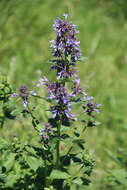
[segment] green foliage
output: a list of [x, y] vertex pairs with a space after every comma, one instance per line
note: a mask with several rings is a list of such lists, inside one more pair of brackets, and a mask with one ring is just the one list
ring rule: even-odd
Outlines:
[[0, 103], [1, 101], [0, 110], [0, 126], [1, 128], [4, 124], [5, 119], [15, 119], [15, 118], [17, 114], [16, 105], [12, 104], [14, 103], [10, 101], [10, 97], [13, 92], [12, 88], [8, 82], [6, 78], [7, 77], [1, 77], [0, 86]]
[[50, 175], [49, 178], [50, 179], [52, 180], [57, 179], [67, 179], [71, 176], [65, 172], [64, 172], [57, 170], [53, 170]]
[[[72, 152], [74, 153], [68, 153], [68, 155], [67, 156], [65, 151], [64, 153], [66, 156], [61, 156], [61, 166], [63, 171], [60, 171], [52, 168], [52, 163], [50, 163], [50, 158], [46, 161], [45, 158], [46, 154], [45, 149], [43, 149], [40, 144], [40, 147], [36, 147], [31, 145], [20, 143], [17, 138], [14, 138], [13, 142], [11, 143], [8, 141], [1, 139], [0, 140], [0, 158], [1, 156], [0, 165], [0, 186], [1, 190], [8, 189], [6, 188], [14, 190], [12, 189], [20, 190], [21, 188], [25, 190], [30, 189], [42, 189], [45, 187], [44, 184], [45, 177], [47, 178], [47, 189], [49, 188], [50, 190], [50, 184], [57, 188], [57, 180], [59, 180], [59, 183], [63, 183], [63, 179], [64, 181], [64, 187], [68, 187], [73, 184], [76, 184], [77, 186], [90, 184], [89, 183], [90, 181], [87, 176], [89, 176], [91, 172], [93, 165], [93, 161], [89, 159], [88, 153], [87, 155], [86, 152], [82, 150], [84, 154], [80, 152], [79, 154]], [[47, 172], [47, 175], [45, 176], [45, 172]], [[47, 162], [45, 166], [45, 160], [46, 162]], [[66, 160], [69, 159], [69, 162]], [[75, 171], [72, 169], [75, 168]]]
[[0, 185], [1, 189], [26, 189], [31, 189], [35, 182], [34, 183], [35, 178], [37, 180], [38, 176], [37, 178], [38, 172], [36, 171], [43, 167], [43, 161], [39, 155], [37, 155], [36, 147], [35, 147], [28, 145], [20, 144], [16, 138], [15, 138], [13, 142], [11, 143], [6, 141], [2, 139], [0, 139], [0, 145], [1, 143], [0, 150], [0, 155], [1, 159], [0, 164], [1, 162], [0, 173]]
[[[93, 167], [93, 160], [90, 158], [85, 146], [85, 142], [82, 137], [82, 135], [87, 127], [83, 121], [85, 127], [80, 131], [77, 126], [71, 127], [69, 126], [73, 123], [63, 123], [60, 126], [59, 122], [53, 119], [49, 118], [48, 121], [52, 125], [54, 132], [51, 136], [49, 140], [41, 142], [36, 146], [31, 145], [28, 143], [21, 142], [15, 137], [12, 142], [10, 142], [0, 137], [0, 158], [1, 156], [0, 165], [1, 163], [0, 172], [0, 186], [1, 190], [11, 189], [11, 190], [15, 189], [18, 190], [22, 189], [25, 190], [29, 189], [30, 190], [36, 189], [41, 190], [46, 188], [49, 189], [58, 189], [69, 190], [73, 184], [77, 188], [81, 186], [84, 187], [89, 185], [90, 181], [89, 177], [92, 171]], [[41, 113], [38, 114], [36, 118], [34, 110], [31, 109], [32, 103], [25, 108], [22, 112], [14, 105], [16, 104], [11, 97], [13, 92], [8, 82], [7, 81], [1, 84], [3, 85], [1, 89], [3, 91], [2, 100], [2, 109], [4, 120], [9, 119], [15, 119], [17, 115], [27, 117], [22, 114], [25, 111], [28, 118], [30, 117], [35, 131], [39, 132], [42, 127], [38, 119], [41, 115]], [[59, 161], [55, 151], [58, 141], [60, 142], [59, 153]], [[57, 131], [59, 125], [60, 127], [60, 134], [58, 137]], [[84, 100], [80, 99], [77, 101], [84, 102]], [[22, 96], [18, 98], [22, 100]], [[36, 97], [40, 100], [40, 96]], [[60, 165], [57, 164], [58, 160]], [[75, 103], [77, 100], [73, 100]]]

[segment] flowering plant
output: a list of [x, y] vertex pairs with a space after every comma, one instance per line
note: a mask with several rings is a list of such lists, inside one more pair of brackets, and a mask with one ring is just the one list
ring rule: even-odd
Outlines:
[[[50, 70], [56, 73], [56, 77], [54, 81], [50, 81], [45, 77], [40, 78], [37, 84], [35, 84], [35, 90], [28, 90], [27, 86], [24, 85], [20, 87], [19, 91], [11, 94], [8, 98], [19, 97], [21, 98], [24, 108], [21, 114], [28, 114], [32, 119], [32, 124], [34, 128], [40, 136], [41, 150], [41, 155], [40, 150], [35, 147], [31, 147], [34, 158], [39, 159], [37, 167], [32, 168], [28, 159], [25, 159], [26, 165], [36, 172], [41, 167], [41, 173], [39, 174], [41, 177], [41, 189], [46, 189], [69, 190], [73, 186], [77, 187], [87, 185], [90, 183], [89, 177], [93, 167], [93, 160], [89, 156], [88, 152], [85, 147], [85, 143], [83, 135], [86, 128], [96, 126], [95, 118], [95, 114], [99, 112], [99, 104], [94, 103], [93, 97], [90, 97], [83, 89], [80, 84], [80, 80], [78, 76], [77, 64], [81, 57], [80, 43], [77, 39], [76, 34], [79, 33], [75, 25], [68, 21], [68, 15], [64, 13], [64, 18], [59, 20], [59, 18], [54, 21], [53, 27], [56, 34], [56, 38], [50, 41], [52, 54], [53, 58], [51, 62], [52, 64]], [[50, 114], [46, 122], [41, 121], [35, 113], [36, 107], [32, 105], [31, 100], [32, 97], [36, 99], [42, 99], [48, 102], [46, 110]], [[45, 88], [47, 93], [47, 97], [43, 97], [36, 91], [41, 88]], [[25, 147], [22, 152], [30, 149]], [[78, 112], [76, 115], [76, 110], [78, 107]], [[37, 158], [39, 154], [41, 158]]]

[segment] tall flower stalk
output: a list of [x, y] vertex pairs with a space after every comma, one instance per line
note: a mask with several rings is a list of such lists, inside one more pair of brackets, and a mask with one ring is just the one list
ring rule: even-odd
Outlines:
[[[72, 99], [76, 98], [76, 96], [81, 95], [84, 99], [89, 100], [83, 107], [85, 111], [89, 116], [94, 116], [91, 114], [95, 111], [96, 112], [100, 111], [97, 108], [100, 106], [90, 101], [90, 97], [88, 98], [87, 94], [84, 92], [80, 86], [80, 80], [77, 74], [76, 65], [76, 63], [81, 59], [80, 41], [78, 41], [76, 35], [76, 34], [80, 32], [76, 29], [76, 25], [75, 25], [67, 21], [68, 15], [64, 13], [64, 19], [56, 19], [54, 22], [53, 27], [56, 34], [56, 36], [55, 40], [50, 41], [52, 53], [54, 59], [52, 60], [53, 64], [51, 67], [51, 70], [56, 70], [56, 78], [57, 82], [54, 83], [54, 87], [52, 89], [48, 88], [50, 95], [50, 99], [55, 99], [56, 101], [56, 105], [52, 107], [51, 106], [51, 111], [53, 114], [54, 119], [58, 120], [59, 122], [60, 123], [64, 121], [70, 122], [72, 120], [77, 120], [76, 116], [71, 113], [70, 114], [71, 108], [71, 104], [70, 104]], [[58, 137], [57, 146], [57, 163], [59, 159], [60, 139], [60, 125], [58, 125], [57, 130]], [[66, 84], [69, 81], [73, 82], [72, 83], [72, 89], [71, 93], [67, 93]]]
[[[87, 155], [82, 134], [87, 127], [92, 127], [96, 125], [95, 118], [95, 113], [98, 113], [99, 111], [100, 104], [94, 103], [93, 97], [88, 96], [88, 94], [83, 89], [80, 84], [80, 80], [77, 69], [77, 64], [81, 57], [80, 42], [77, 38], [78, 31], [76, 25], [75, 25], [68, 21], [68, 15], [65, 13], [63, 19], [59, 19], [59, 18], [54, 21], [53, 28], [56, 34], [55, 39], [50, 41], [51, 50], [53, 58], [52, 59], [52, 64], [50, 70], [56, 73], [56, 77], [54, 81], [49, 81], [46, 77], [40, 78], [38, 82], [35, 86], [36, 88], [40, 88], [44, 87], [48, 94], [46, 98], [41, 97], [35, 90], [29, 91], [26, 86], [21, 86], [20, 90], [12, 95], [12, 97], [18, 96], [22, 99], [22, 103], [25, 108], [23, 111], [31, 116], [32, 120], [32, 124], [41, 137], [41, 142], [44, 147], [44, 155], [43, 157], [45, 165], [44, 170], [44, 188], [45, 186], [49, 187], [51, 185], [58, 190], [70, 189], [71, 183], [80, 183], [83, 185], [88, 185], [90, 180], [87, 180], [85, 175], [89, 176], [92, 170], [93, 165], [93, 161], [86, 156]], [[50, 107], [46, 110], [49, 111], [51, 116], [46, 123], [39, 121], [33, 113], [37, 106], [34, 106], [31, 110], [30, 105], [30, 97], [32, 97], [46, 100], [50, 103]], [[72, 109], [73, 105], [78, 104], [80, 106], [81, 112], [80, 114], [74, 114]], [[83, 126], [82, 130], [79, 133], [78, 127], [70, 128], [74, 122], [80, 122]], [[76, 175], [71, 173], [71, 165], [75, 167], [78, 171]], [[65, 131], [69, 129], [73, 130], [71, 134]], [[40, 129], [40, 125], [44, 126]], [[80, 182], [75, 181], [80, 179]], [[74, 147], [78, 147], [77, 149]]]
[[[53, 26], [54, 30], [56, 34], [56, 39], [50, 41], [51, 44], [52, 54], [54, 58], [53, 63], [55, 64], [50, 68], [56, 70], [56, 75], [57, 81], [55, 84], [54, 94], [53, 98], [56, 99], [56, 105], [51, 108], [51, 112], [52, 112], [55, 119], [59, 120], [59, 123], [57, 127], [57, 134], [58, 136], [56, 154], [56, 158], [57, 170], [60, 166], [59, 167], [60, 148], [60, 138], [61, 122], [65, 121], [74, 120], [76, 119], [75, 116], [70, 113], [71, 109], [70, 102], [69, 98], [73, 96], [72, 92], [71, 94], [67, 93], [66, 86], [65, 88], [66, 83], [64, 79], [69, 79], [75, 75], [76, 71], [74, 67], [76, 62], [79, 60], [81, 54], [79, 44], [80, 44], [79, 40], [78, 42], [75, 34], [79, 32], [76, 30], [76, 26], [68, 22], [67, 19], [68, 15], [64, 15], [65, 20], [57, 19], [55, 20]], [[63, 80], [58, 80], [61, 79]], [[52, 90], [51, 93], [53, 92]]]

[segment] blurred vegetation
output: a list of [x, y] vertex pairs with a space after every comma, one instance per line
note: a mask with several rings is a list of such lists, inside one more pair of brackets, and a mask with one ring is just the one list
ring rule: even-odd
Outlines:
[[[17, 88], [22, 84], [27, 84], [32, 87], [32, 81], [36, 81], [40, 75], [48, 75], [49, 78], [53, 78], [49, 71], [51, 55], [48, 42], [53, 38], [54, 34], [52, 28], [52, 23], [55, 18], [60, 16], [64, 13], [69, 13], [70, 19], [77, 25], [80, 31], [79, 38], [81, 42], [81, 47], [83, 54], [87, 59], [78, 64], [82, 85], [88, 89], [90, 95], [95, 96], [97, 101], [102, 104], [102, 110], [99, 119], [101, 125], [93, 129], [89, 129], [85, 135], [88, 146], [95, 158], [96, 163], [92, 178], [93, 182], [88, 189], [93, 190], [125, 190], [126, 186], [122, 185], [110, 186], [105, 172], [109, 169], [114, 169], [119, 167], [110, 157], [106, 152], [109, 151], [115, 154], [119, 154], [118, 150], [127, 147], [126, 135], [127, 133], [127, 81], [127, 54], [127, 40], [126, 36], [127, 32], [127, 5], [126, 0], [97, 0], [91, 0], [87, 1], [83, 0], [32, 0], [0, 0], [0, 75], [7, 75], [12, 85]], [[27, 121], [19, 119], [20, 120], [8, 122], [1, 131], [1, 135], [5, 138], [11, 138], [16, 135], [19, 135], [22, 140], [31, 140], [33, 133], [32, 128]], [[32, 143], [37, 143], [34, 139]]]

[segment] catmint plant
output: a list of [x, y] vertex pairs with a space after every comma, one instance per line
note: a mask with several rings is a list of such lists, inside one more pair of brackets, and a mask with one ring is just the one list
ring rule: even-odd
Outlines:
[[[99, 111], [100, 104], [95, 103], [93, 97], [89, 96], [85, 90], [81, 87], [80, 80], [77, 67], [78, 63], [81, 59], [80, 41], [78, 40], [77, 35], [79, 32], [76, 25], [68, 21], [68, 15], [64, 13], [63, 19], [57, 18], [54, 22], [53, 27], [55, 34], [55, 39], [51, 40], [50, 44], [52, 56], [50, 71], [55, 72], [55, 77], [54, 81], [51, 81], [44, 76], [34, 83], [34, 90], [29, 90], [27, 86], [22, 85], [19, 90], [11, 95], [11, 98], [17, 97], [21, 99], [21, 102], [24, 108], [23, 109], [22, 114], [28, 114], [31, 118], [33, 127], [40, 137], [40, 141], [42, 154], [37, 153], [37, 148], [35, 148], [35, 152], [40, 156], [43, 162], [41, 171], [40, 175], [41, 181], [42, 179], [41, 189], [45, 189], [68, 190], [74, 187], [78, 189], [90, 183], [89, 177], [93, 167], [94, 161], [90, 157], [86, 148], [84, 138], [84, 132], [87, 127], [92, 127], [96, 125], [95, 118], [95, 114], [100, 112]], [[48, 108], [41, 107], [49, 113], [49, 118], [44, 118], [48, 121], [41, 121], [39, 117], [39, 112], [36, 116], [36, 106], [32, 104], [31, 98], [42, 100], [48, 102]], [[39, 93], [40, 89], [45, 89], [48, 96], [44, 97]], [[76, 105], [80, 111], [80, 113], [76, 113]]]

